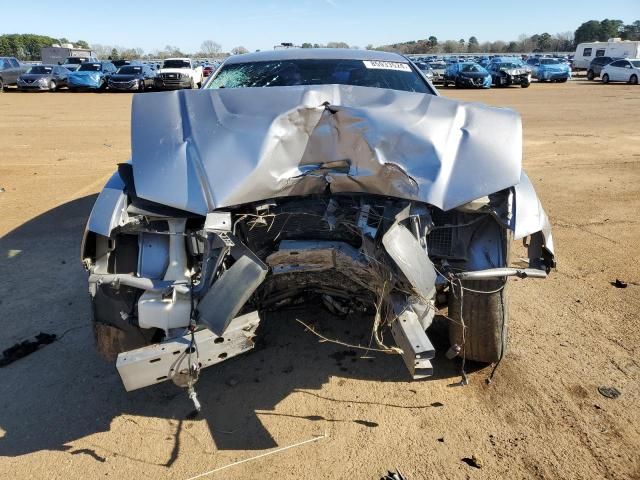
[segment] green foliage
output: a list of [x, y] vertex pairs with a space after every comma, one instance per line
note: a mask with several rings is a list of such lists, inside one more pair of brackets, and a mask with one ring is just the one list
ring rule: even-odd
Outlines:
[[58, 42], [58, 40], [47, 36], [31, 34], [6, 34], [0, 36], [0, 56], [13, 56], [21, 60], [41, 60], [40, 50], [43, 47], [49, 47]]
[[593, 20], [585, 22], [578, 27], [574, 35], [576, 45], [577, 44], [585, 42], [602, 41], [606, 41], [610, 38], [620, 37], [620, 36], [624, 37], [627, 31], [633, 32], [634, 25], [638, 23], [637, 21], [630, 25], [624, 25], [623, 20], [617, 20], [605, 19], [601, 21]]

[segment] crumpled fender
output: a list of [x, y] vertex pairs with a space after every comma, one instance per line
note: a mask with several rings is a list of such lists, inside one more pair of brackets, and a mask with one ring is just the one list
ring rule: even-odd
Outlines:
[[[108, 237], [113, 229], [122, 224], [123, 220], [126, 215], [126, 208], [127, 196], [124, 191], [125, 185], [117, 170], [107, 182], [99, 194], [93, 207], [86, 225], [85, 236], [86, 238], [86, 231], [90, 231]], [[84, 240], [83, 242], [82, 251], [84, 251]]]
[[532, 267], [539, 268], [543, 265], [548, 268], [555, 267], [554, 248], [551, 225], [532, 184], [526, 173], [522, 171], [519, 183], [513, 187], [514, 195], [514, 215], [510, 227], [514, 232], [514, 239], [520, 239], [531, 236], [529, 243], [529, 256]]

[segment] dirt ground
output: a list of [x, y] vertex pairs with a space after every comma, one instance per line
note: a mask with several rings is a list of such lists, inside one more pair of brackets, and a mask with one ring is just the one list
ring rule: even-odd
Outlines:
[[[263, 457], [224, 469], [202, 478], [373, 479], [398, 466], [408, 479], [467, 478], [640, 479], [640, 135], [638, 128], [640, 88], [627, 85], [605, 85], [579, 80], [563, 84], [533, 84], [529, 89], [443, 90], [445, 96], [515, 108], [524, 116], [525, 166], [553, 223], [558, 269], [547, 279], [511, 282], [510, 349], [490, 385], [486, 383], [490, 368], [472, 370], [469, 386], [459, 387], [459, 365], [440, 354], [435, 361], [436, 376], [428, 381], [409, 382], [400, 357], [379, 354], [370, 360], [348, 355], [341, 346], [319, 342], [293, 320], [315, 321], [322, 333], [356, 343], [369, 332], [370, 318], [336, 319], [315, 308], [269, 316], [261, 346], [252, 353], [206, 370], [197, 388], [205, 409], [203, 418], [187, 419], [191, 406], [184, 392], [170, 383], [126, 394], [113, 366], [97, 356], [93, 349], [85, 274], [78, 260], [83, 227], [96, 195], [118, 162], [129, 158], [130, 94], [0, 94], [0, 307], [0, 350], [43, 331], [65, 336], [31, 355], [0, 370], [0, 478], [188, 478], [257, 456]], [[431, 333], [437, 349], [447, 348], [446, 334], [438, 324]], [[623, 394], [617, 399], [604, 398], [597, 387], [614, 386]], [[629, 282], [626, 290], [612, 287], [615, 278]], [[525, 255], [523, 247], [514, 245], [514, 261]], [[318, 437], [323, 438], [281, 451], [276, 450]], [[481, 469], [464, 462], [475, 455]]]

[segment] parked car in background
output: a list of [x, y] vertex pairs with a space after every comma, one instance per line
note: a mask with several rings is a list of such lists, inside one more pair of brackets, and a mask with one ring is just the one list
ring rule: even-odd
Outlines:
[[148, 65], [124, 65], [117, 70], [116, 73], [110, 76], [108, 82], [108, 87], [110, 90], [135, 91], [143, 91], [154, 86], [156, 74]]
[[433, 72], [433, 76], [432, 83], [437, 84], [443, 84], [444, 76], [447, 66], [445, 62], [440, 60], [433, 60], [428, 62], [428, 64]]
[[68, 79], [68, 86], [71, 91], [84, 90], [103, 90], [107, 88], [109, 77], [116, 72], [116, 67], [109, 61], [107, 62], [91, 62], [83, 63], [78, 70], [69, 74]]
[[162, 90], [171, 89], [180, 89], [184, 88], [191, 89], [200, 87], [203, 80], [203, 68], [188, 58], [171, 58], [165, 60], [156, 77], [154, 87]]
[[548, 81], [553, 82], [565, 82], [571, 78], [571, 69], [567, 64], [555, 58], [545, 57], [533, 57], [528, 60], [527, 65], [532, 69], [532, 76], [540, 82], [544, 82]]
[[634, 59], [623, 59], [617, 60], [605, 66], [602, 70], [601, 75], [603, 83], [616, 82], [626, 82], [637, 85], [640, 74], [640, 58]]
[[596, 58], [592, 60], [588, 68], [587, 73], [587, 80], [593, 80], [597, 77], [600, 77], [602, 68], [612, 62], [621, 58], [616, 57], [602, 56]]
[[80, 64], [63, 64], [62, 67], [66, 69], [70, 72], [73, 72], [78, 70], [80, 66]]
[[433, 83], [434, 75], [434, 73], [428, 63], [420, 61], [416, 61], [418, 62], [414, 62], [414, 64], [429, 81]]
[[208, 77], [215, 71], [215, 67], [211, 65], [207, 65], [203, 67], [203, 77]]
[[1, 93], [6, 86], [16, 85], [18, 79], [28, 68], [28, 67], [21, 65], [19, 61], [14, 57], [0, 57], [0, 91]]
[[457, 88], [465, 87], [490, 88], [492, 83], [492, 78], [488, 71], [476, 63], [466, 62], [460, 63], [452, 63], [447, 67], [443, 81], [445, 88], [452, 82]]
[[54, 91], [62, 87], [67, 87], [67, 79], [70, 72], [62, 66], [58, 65], [35, 65], [30, 68], [18, 78], [17, 83], [18, 89], [23, 91], [30, 90]]
[[529, 87], [531, 80], [531, 72], [519, 59], [510, 57], [496, 57], [488, 64], [487, 69], [491, 76], [493, 85], [500, 87], [506, 87], [512, 85], [519, 85], [523, 88]]

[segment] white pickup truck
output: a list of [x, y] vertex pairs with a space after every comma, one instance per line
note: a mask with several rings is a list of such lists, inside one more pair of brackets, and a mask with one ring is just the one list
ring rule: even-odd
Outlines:
[[164, 60], [162, 67], [158, 72], [154, 84], [156, 89], [168, 90], [169, 89], [194, 88], [199, 88], [203, 80], [203, 66], [196, 66], [192, 60], [188, 58], [169, 58]]

